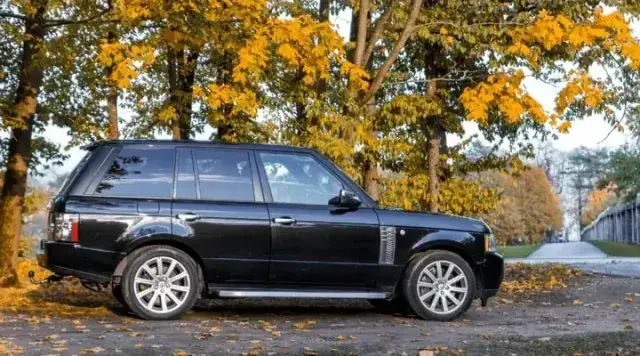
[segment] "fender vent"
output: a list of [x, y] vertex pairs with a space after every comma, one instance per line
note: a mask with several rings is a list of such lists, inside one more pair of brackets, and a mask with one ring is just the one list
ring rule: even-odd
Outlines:
[[379, 264], [393, 264], [395, 259], [396, 231], [396, 227], [382, 226], [380, 228], [380, 243]]

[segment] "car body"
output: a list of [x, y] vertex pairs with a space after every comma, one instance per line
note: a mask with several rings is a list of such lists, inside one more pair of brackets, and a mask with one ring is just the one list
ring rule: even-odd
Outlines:
[[[125, 140], [99, 142], [86, 147], [88, 152], [50, 202], [48, 239], [41, 244], [40, 265], [62, 276], [75, 276], [86, 282], [113, 286], [115, 297], [145, 319], [166, 319], [178, 317], [199, 297], [282, 297], [365, 298], [378, 306], [402, 305], [410, 288], [415, 289], [418, 297], [431, 293], [426, 299], [431, 303], [441, 293], [439, 313], [423, 311], [420, 316], [448, 320], [464, 312], [474, 298], [486, 299], [496, 294], [503, 277], [503, 258], [494, 252], [492, 231], [480, 220], [447, 215], [411, 212], [382, 208], [333, 163], [312, 149], [287, 146], [180, 141]], [[432, 261], [428, 270], [425, 265], [411, 281], [407, 282], [410, 267]], [[444, 278], [426, 282], [435, 273], [459, 279], [449, 285]], [[469, 291], [462, 293], [444, 295], [449, 288]], [[456, 313], [444, 313], [455, 305]], [[439, 252], [444, 258], [434, 259]]]

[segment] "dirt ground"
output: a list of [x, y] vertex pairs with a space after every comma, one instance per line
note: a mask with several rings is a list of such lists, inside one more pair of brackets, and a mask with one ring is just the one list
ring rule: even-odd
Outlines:
[[181, 321], [147, 322], [127, 315], [125, 309], [114, 309], [112, 317], [97, 319], [67, 319], [35, 317], [17, 314], [0, 314], [0, 349], [27, 355], [69, 355], [73, 354], [126, 355], [222, 355], [226, 354], [275, 355], [337, 355], [346, 354], [369, 355], [416, 355], [421, 350], [432, 350], [436, 354], [487, 355], [640, 355], [640, 279], [585, 275], [567, 289], [509, 298], [499, 296], [491, 300], [489, 307], [482, 308], [476, 303], [464, 317], [455, 322], [447, 323], [424, 321], [411, 316], [377, 314], [365, 301], [325, 300], [229, 300], [203, 301]]

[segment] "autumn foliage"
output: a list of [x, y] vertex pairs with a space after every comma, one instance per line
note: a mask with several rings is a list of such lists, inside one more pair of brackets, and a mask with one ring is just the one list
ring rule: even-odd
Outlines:
[[500, 191], [500, 199], [494, 209], [478, 215], [491, 226], [499, 244], [503, 245], [511, 243], [521, 238], [523, 243], [539, 243], [543, 241], [548, 231], [561, 231], [563, 224], [563, 212], [558, 196], [554, 191], [550, 182], [541, 168], [533, 166], [515, 174], [497, 173], [487, 175], [485, 183]]
[[554, 290], [567, 288], [571, 282], [578, 278], [582, 275], [580, 271], [560, 264], [542, 264], [544, 265], [516, 263], [506, 265], [505, 276], [505, 280], [501, 286], [501, 293], [505, 295], [530, 297], [532, 293], [548, 292]]
[[597, 218], [600, 213], [610, 206], [614, 205], [617, 200], [615, 189], [612, 185], [607, 185], [606, 187], [592, 190], [587, 196], [587, 201], [582, 213], [581, 220], [582, 224], [586, 226]]

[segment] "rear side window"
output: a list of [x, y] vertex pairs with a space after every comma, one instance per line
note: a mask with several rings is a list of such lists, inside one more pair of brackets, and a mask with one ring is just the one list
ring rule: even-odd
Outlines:
[[174, 169], [174, 148], [128, 147], [124, 146], [121, 150], [105, 175], [97, 186], [94, 195], [106, 196], [170, 198], [172, 196]]
[[232, 201], [254, 201], [254, 192], [248, 152], [232, 150], [208, 149], [198, 149], [194, 150], [196, 163], [196, 170], [201, 199], [209, 200]]

